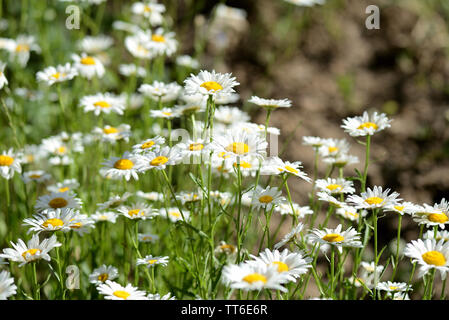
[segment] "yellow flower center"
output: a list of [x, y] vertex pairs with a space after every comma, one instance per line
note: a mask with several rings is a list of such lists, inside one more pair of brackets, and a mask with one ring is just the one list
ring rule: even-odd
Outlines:
[[94, 105], [96, 107], [104, 108], [108, 108], [112, 106], [107, 102], [105, 101], [97, 101], [99, 102], [95, 102]]
[[389, 286], [389, 289], [395, 291], [396, 289], [397, 291], [399, 287], [395, 286]]
[[394, 206], [394, 209], [398, 210], [396, 211], [401, 211], [401, 213], [404, 209], [404, 206], [401, 206], [398, 205]]
[[263, 275], [258, 273], [252, 273], [254, 274], [250, 274], [244, 277], [243, 276], [243, 281], [247, 281], [246, 282], [251, 284], [255, 282], [261, 282], [265, 283], [267, 282], [267, 278]]
[[199, 151], [203, 149], [204, 147], [204, 145], [200, 143], [193, 143], [189, 145], [189, 150], [192, 151]]
[[144, 7], [144, 12], [151, 12], [152, 11], [150, 7], [146, 5]]
[[30, 178], [34, 179], [38, 179], [43, 176], [39, 174], [33, 174], [29, 176], [31, 177]]
[[264, 195], [259, 198], [259, 202], [264, 203], [271, 203], [273, 201], [273, 197], [272, 197], [268, 195]]
[[371, 197], [366, 199], [365, 198], [365, 202], [371, 205], [376, 205], [380, 204], [385, 200], [379, 197]]
[[141, 145], [141, 149], [147, 149], [152, 147], [155, 143], [154, 141], [150, 141], [146, 142]]
[[63, 192], [65, 192], [69, 190], [69, 187], [61, 187], [63, 188], [59, 188], [58, 191], [62, 193]]
[[449, 220], [447, 216], [443, 213], [435, 213], [428, 215], [428, 219], [432, 222], [440, 223], [444, 223], [448, 221]]
[[57, 154], [65, 154], [67, 150], [68, 149], [64, 146], [60, 146], [62, 147], [58, 147], [56, 151]]
[[62, 220], [57, 218], [53, 218], [45, 221], [42, 225], [44, 228], [48, 228], [50, 225], [55, 228], [56, 227], [60, 227], [64, 224]]
[[152, 265], [158, 261], [157, 259], [156, 259], [152, 259], [147, 261], [149, 265], [150, 264]]
[[134, 164], [131, 160], [127, 159], [120, 159], [116, 161], [114, 165], [114, 168], [121, 170], [128, 170], [132, 168], [133, 168]]
[[226, 159], [230, 157], [230, 155], [229, 155], [225, 152], [220, 152], [219, 154], [218, 152], [218, 157], [224, 159]]
[[169, 159], [167, 157], [163, 156], [159, 156], [155, 158], [150, 162], [150, 165], [155, 166], [159, 166], [164, 164], [168, 162]]
[[119, 298], [124, 299], [126, 300], [130, 295], [131, 294], [127, 292], [122, 290], [118, 290], [113, 292], [113, 295]]
[[442, 266], [446, 264], [446, 260], [443, 254], [438, 251], [428, 251], [422, 255], [423, 260], [428, 264], [438, 266]]
[[240, 142], [236, 142], [229, 144], [225, 149], [226, 151], [235, 153], [240, 155], [245, 154], [249, 152], [249, 147], [247, 144]]
[[292, 167], [287, 165], [288, 166], [283, 167], [286, 168], [284, 169], [292, 173], [298, 174], [299, 172], [298, 170]]
[[4, 155], [0, 155], [0, 166], [9, 166], [14, 162], [14, 158], [13, 158], [9, 156]]
[[85, 57], [80, 60], [81, 64], [86, 65], [95, 65], [95, 59], [93, 57], [87, 56]]
[[104, 273], [102, 274], [100, 274], [97, 278], [99, 281], [104, 282], [107, 280], [108, 280], [108, 274]]
[[220, 249], [224, 251], [228, 251], [233, 252], [235, 251], [235, 246], [228, 244], [224, 244], [220, 246]]
[[331, 153], [335, 152], [339, 150], [339, 148], [334, 146], [330, 146], [332, 147], [328, 147], [328, 152]]
[[18, 52], [26, 52], [30, 50], [30, 48], [28, 44], [18, 44], [16, 47], [15, 51]]
[[104, 128], [103, 131], [105, 134], [112, 134], [117, 133], [120, 131], [117, 128], [113, 127], [107, 127], [109, 128]]
[[143, 215], [143, 211], [141, 214], [140, 212], [140, 209], [132, 209], [134, 210], [129, 210], [128, 213], [129, 216], [132, 216], [139, 215], [139, 212], [140, 214], [141, 215]]
[[360, 124], [357, 129], [363, 130], [361, 129], [367, 129], [371, 128], [376, 130], [378, 129], [378, 125], [374, 123], [370, 122], [367, 122]]
[[22, 253], [22, 257], [26, 260], [27, 253], [28, 254], [29, 254], [33, 256], [37, 253], [42, 251], [39, 249], [30, 249]]
[[339, 242], [344, 241], [344, 237], [339, 234], [326, 234], [322, 239], [328, 242]]
[[160, 35], [155, 35], [157, 34], [153, 35], [152, 35], [151, 39], [153, 40], [151, 41], [160, 42], [165, 42], [165, 40], [164, 36]]
[[175, 211], [171, 211], [170, 210], [169, 215], [176, 217], [176, 218], [180, 218], [181, 216], [181, 214], [179, 212]]
[[331, 184], [325, 187], [331, 191], [334, 191], [338, 189], [342, 189], [342, 186], [338, 184]]
[[218, 91], [223, 89], [223, 87], [218, 83], [214, 81], [209, 81], [202, 83], [200, 86], [204, 88], [209, 91], [213, 90], [214, 91]]
[[69, 227], [73, 229], [78, 229], [82, 227], [82, 225], [79, 221], [78, 223], [74, 223], [74, 224]]
[[275, 261], [271, 263], [278, 266], [278, 271], [279, 273], [289, 271], [289, 269], [288, 265], [283, 262], [279, 261]]
[[68, 202], [66, 199], [62, 198], [55, 198], [51, 200], [50, 200], [48, 204], [51, 207], [55, 209], [59, 208], [63, 208], [63, 207], [67, 206]]
[[142, 240], [146, 241], [150, 241], [154, 238], [153, 237], [149, 236], [144, 236], [142, 239]]

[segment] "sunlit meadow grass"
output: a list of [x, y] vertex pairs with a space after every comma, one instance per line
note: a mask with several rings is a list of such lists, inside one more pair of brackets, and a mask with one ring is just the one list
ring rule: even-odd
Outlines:
[[[109, 1], [21, 1], [0, 1], [1, 14], [0, 67], [1, 138], [0, 143], [0, 299], [336, 299], [411, 299], [445, 299], [446, 274], [449, 269], [449, 238], [443, 227], [449, 223], [449, 203], [444, 199], [435, 204], [416, 204], [384, 186], [367, 185], [373, 144], [382, 144], [377, 138], [379, 131], [387, 135], [394, 121], [381, 112], [371, 112], [341, 120], [341, 128], [349, 139], [305, 137], [301, 141], [289, 140], [286, 134], [270, 125], [271, 115], [280, 109], [298, 107], [289, 99], [271, 99], [259, 91], [243, 101], [238, 90], [247, 85], [231, 72], [217, 72], [214, 65], [202, 66], [205, 37], [197, 36], [189, 56], [173, 30], [186, 30], [176, 26], [172, 16], [177, 8], [173, 3]], [[209, 30], [211, 35], [220, 34], [224, 22], [247, 23], [244, 11], [220, 5], [213, 10], [214, 21]], [[379, 246], [378, 219], [394, 214], [398, 221], [396, 243], [390, 248]], [[315, 157], [314, 167], [304, 168], [300, 159], [283, 159], [280, 151], [298, 144], [308, 146]], [[417, 240], [403, 245], [401, 223], [403, 218], [411, 219], [416, 225]], [[309, 186], [300, 191], [310, 200], [306, 203], [296, 203], [290, 186], [301, 179]], [[248, 110], [259, 110], [267, 119], [261, 124], [251, 122]], [[304, 1], [300, 10], [320, 9], [325, 1]], [[350, 148], [365, 148], [365, 159], [359, 159], [350, 153]], [[193, 1], [186, 1], [189, 12], [195, 13]], [[212, 36], [219, 46], [224, 39]], [[325, 176], [319, 176], [320, 168], [326, 168]], [[295, 0], [281, 5], [295, 6]]]

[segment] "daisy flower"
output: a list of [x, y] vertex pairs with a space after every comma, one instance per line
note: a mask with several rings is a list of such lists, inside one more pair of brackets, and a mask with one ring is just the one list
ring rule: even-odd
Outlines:
[[23, 224], [30, 226], [28, 233], [33, 232], [39, 233], [45, 231], [51, 232], [58, 231], [68, 232], [68, 231], [72, 230], [72, 227], [77, 227], [81, 220], [78, 211], [70, 208], [62, 208], [64, 209], [48, 210], [44, 210], [42, 213], [36, 214], [33, 217], [24, 219]]
[[165, 138], [160, 136], [156, 136], [156, 137], [149, 139], [147, 139], [138, 144], [137, 144], [132, 147], [133, 151], [133, 153], [139, 154], [151, 151], [155, 149], [159, 149], [165, 142]]
[[117, 96], [107, 92], [108, 93], [99, 93], [94, 95], [84, 96], [80, 101], [80, 106], [84, 108], [84, 112], [86, 113], [92, 110], [97, 117], [101, 113], [108, 114], [112, 112], [121, 115], [123, 114], [125, 107], [125, 101], [122, 96]]
[[257, 186], [252, 195], [252, 204], [255, 209], [263, 208], [269, 212], [274, 206], [276, 206], [286, 199], [282, 195], [282, 191], [278, 188], [269, 186], [265, 189], [259, 186]]
[[120, 64], [118, 70], [121, 75], [128, 77], [134, 75], [142, 78], [146, 77], [146, 75], [147, 73], [145, 68], [138, 66], [134, 64]]
[[12, 178], [13, 177], [15, 172], [19, 173], [20, 174], [22, 169], [20, 159], [20, 155], [13, 152], [13, 149], [9, 149], [8, 151], [4, 151], [0, 153], [0, 176], [8, 180]]
[[97, 57], [87, 55], [86, 53], [82, 53], [81, 55], [73, 54], [72, 59], [74, 62], [74, 66], [80, 75], [90, 80], [95, 76], [101, 78], [105, 73], [105, 69], [103, 64]]
[[274, 265], [268, 265], [264, 263], [242, 263], [238, 265], [227, 265], [223, 268], [222, 275], [222, 281], [228, 286], [234, 289], [239, 289], [247, 291], [250, 290], [259, 290], [268, 289], [279, 290], [286, 293], [288, 290], [281, 285], [289, 281], [289, 279], [286, 274], [278, 272], [278, 266]]
[[154, 267], [157, 265], [167, 266], [169, 261], [169, 257], [167, 256], [156, 256], [148, 255], [143, 258], [141, 258], [137, 259], [137, 265], [145, 265], [149, 268]]
[[140, 190], [139, 189], [136, 193], [136, 197], [137, 196], [144, 199], [152, 201], [162, 201], [164, 200], [164, 196], [162, 193], [154, 192], [144, 192]]
[[180, 201], [183, 205], [187, 203], [199, 202], [200, 201], [203, 199], [203, 195], [200, 189], [198, 192], [190, 192], [182, 191], [177, 194], [176, 195], [176, 199]]
[[104, 283], [108, 280], [113, 280], [119, 277], [118, 269], [112, 266], [103, 264], [103, 265], [93, 270], [93, 271], [89, 276], [89, 282], [98, 285]]
[[419, 225], [424, 224], [429, 228], [436, 226], [440, 227], [441, 229], [445, 229], [445, 225], [449, 224], [449, 220], [448, 213], [444, 212], [438, 208], [436, 208], [426, 204], [422, 206], [416, 206], [412, 213], [412, 217], [414, 221], [418, 223]]
[[324, 4], [325, 2], [325, 0], [283, 0], [285, 1], [292, 4], [299, 6], [304, 6], [309, 7], [313, 6], [317, 4]]
[[222, 96], [233, 93], [236, 90], [232, 89], [239, 84], [233, 76], [229, 73], [224, 74], [218, 73], [214, 70], [211, 72], [203, 70], [197, 75], [190, 74], [192, 75], [184, 81], [185, 85], [185, 90], [187, 94], [192, 95], [197, 94], [201, 94], [205, 96], [212, 96], [214, 97], [218, 95]]
[[140, 15], [146, 18], [149, 22], [151, 26], [160, 26], [163, 22], [163, 14], [166, 10], [164, 5], [151, 1], [144, 1], [142, 2], [136, 2], [131, 6], [131, 10], [133, 14]]
[[311, 136], [305, 136], [301, 139], [303, 140], [303, 145], [307, 146], [311, 146], [315, 148], [318, 148], [324, 145], [325, 139], [319, 137]]
[[53, 235], [49, 238], [47, 238], [40, 242], [38, 234], [34, 234], [30, 240], [25, 244], [23, 240], [19, 239], [16, 245], [11, 241], [12, 248], [7, 248], [3, 249], [3, 254], [0, 254], [0, 256], [11, 261], [18, 262], [20, 267], [30, 262], [42, 259], [48, 261], [51, 259], [49, 253], [53, 248], [61, 246], [61, 243], [58, 242], [56, 237], [57, 236]]
[[292, 104], [291, 100], [287, 99], [278, 100], [276, 99], [266, 99], [255, 96], [253, 96], [247, 101], [249, 102], [257, 105], [266, 109], [272, 109], [270, 110], [281, 108], [290, 108]]
[[180, 93], [183, 88], [175, 82], [172, 82], [167, 84], [159, 81], [155, 81], [151, 84], [143, 84], [139, 87], [138, 91], [145, 96], [150, 98], [155, 101], [170, 102], [176, 100]]
[[278, 249], [288, 243], [297, 239], [297, 237], [301, 235], [301, 232], [304, 226], [302, 223], [298, 223], [292, 230], [283, 237], [281, 241], [275, 244], [273, 248]]
[[306, 259], [302, 252], [290, 252], [287, 248], [280, 252], [276, 249], [272, 251], [266, 248], [264, 252], [259, 253], [259, 256], [251, 255], [249, 256], [254, 260], [247, 263], [258, 263], [265, 264], [269, 266], [272, 265], [276, 266], [279, 273], [285, 274], [287, 278], [291, 281], [295, 281], [297, 278], [306, 273], [311, 266], [312, 259], [308, 257]]
[[136, 30], [138, 33], [126, 37], [124, 43], [126, 48], [135, 58], [142, 59], [146, 60], [153, 59], [156, 53], [147, 48], [146, 44], [148, 41], [148, 36], [140, 30]]
[[182, 215], [181, 212], [178, 207], [170, 207], [166, 209], [164, 207], [162, 210], [163, 213], [162, 216], [172, 221], [172, 222], [176, 222], [182, 220], [183, 220], [183, 215], [185, 220], [187, 223], [190, 219], [190, 212], [185, 210], [182, 211]]
[[220, 241], [219, 245], [215, 248], [214, 252], [217, 253], [224, 253], [228, 255], [231, 255], [236, 253], [237, 251], [237, 247], [234, 245], [227, 243], [224, 241]]
[[236, 107], [224, 106], [220, 106], [215, 110], [214, 117], [215, 119], [220, 122], [226, 125], [229, 125], [242, 122], [246, 122], [250, 120], [250, 116], [245, 112]]
[[385, 282], [379, 282], [376, 287], [377, 290], [386, 291], [394, 294], [397, 293], [404, 292], [408, 291], [409, 287], [407, 283], [401, 282], [395, 282], [387, 281]]
[[347, 206], [348, 205], [344, 202], [338, 200], [333, 196], [326, 192], [318, 192], [317, 195], [318, 196], [318, 200], [322, 201], [327, 202], [336, 207], [337, 208], [342, 208]]
[[0, 89], [1, 89], [6, 85], [8, 85], [8, 81], [4, 73], [4, 72], [6, 65], [6, 64], [0, 61]]
[[176, 300], [176, 298], [175, 296], [171, 296], [171, 294], [170, 292], [163, 296], [159, 296], [161, 295], [157, 293], [155, 294], [151, 294], [151, 293], [147, 295], [149, 301], [150, 300]]
[[[208, 143], [206, 143], [204, 139], [195, 139], [197, 140], [188, 139], [187, 141], [179, 143], [175, 146], [180, 152], [182, 159], [187, 161], [189, 164], [192, 156], [196, 158], [197, 159], [201, 157], [202, 156], [206, 156], [208, 155], [210, 151], [210, 147]], [[194, 161], [191, 163], [200, 163]]]
[[165, 56], [169, 57], [176, 52], [178, 46], [178, 42], [175, 38], [175, 32], [166, 32], [163, 28], [159, 28], [154, 31], [147, 34], [148, 39], [145, 43], [146, 48], [153, 52], [157, 56], [165, 55]]
[[78, 181], [75, 179], [64, 179], [63, 182], [59, 182], [53, 185], [48, 186], [46, 189], [52, 193], [72, 192], [80, 186]]
[[296, 203], [293, 203], [293, 208], [292, 210], [292, 205], [287, 201], [283, 201], [276, 206], [274, 210], [275, 212], [279, 212], [282, 215], [290, 215], [295, 216], [300, 219], [304, 218], [307, 215], [313, 214], [313, 210], [308, 206], [301, 206]]
[[72, 79], [78, 75], [78, 71], [68, 63], [64, 65], [59, 65], [55, 67], [51, 66], [41, 71], [37, 72], [36, 76], [37, 80], [45, 83], [50, 86], [56, 83], [67, 81]]
[[165, 169], [167, 165], [174, 165], [178, 163], [181, 159], [182, 155], [177, 148], [171, 148], [167, 146], [157, 150], [151, 151], [144, 154], [140, 156], [140, 162], [139, 171], [146, 171], [152, 169], [161, 170]]
[[118, 126], [114, 127], [107, 125], [105, 127], [101, 128], [97, 127], [93, 129], [92, 133], [99, 139], [104, 142], [113, 143], [120, 140], [125, 140], [123, 141], [128, 142], [129, 138], [131, 135], [131, 126], [127, 124], [121, 124]]
[[122, 157], [112, 157], [108, 160], [103, 163], [103, 167], [100, 172], [104, 177], [117, 180], [124, 177], [126, 181], [130, 181], [131, 177], [137, 180], [139, 179], [138, 174], [138, 168], [140, 165], [140, 160], [137, 156], [130, 153], [126, 151]]
[[269, 175], [276, 175], [284, 173], [288, 175], [292, 175], [300, 178], [308, 182], [312, 181], [311, 180], [306, 173], [301, 170], [302, 166], [301, 162], [299, 161], [294, 162], [284, 161], [278, 157], [274, 156], [264, 161], [263, 166], [261, 170], [261, 173]]
[[51, 179], [51, 175], [42, 170], [32, 170], [34, 171], [30, 171], [24, 172], [22, 178], [25, 183], [29, 183], [32, 181], [39, 183], [42, 183], [47, 181]]
[[352, 247], [359, 248], [363, 246], [360, 240], [360, 234], [350, 226], [346, 231], [342, 231], [342, 226], [340, 223], [335, 229], [325, 228], [322, 230], [318, 229], [314, 229], [309, 232], [308, 237], [309, 241], [314, 244], [318, 243], [322, 245], [328, 245], [335, 246], [341, 254], [344, 247]]
[[97, 286], [97, 289], [101, 295], [103, 295], [105, 300], [148, 300], [144, 291], [138, 290], [138, 288], [134, 287], [130, 284], [127, 284], [125, 287], [113, 281], [107, 280], [105, 282]]
[[[254, 177], [256, 176], [260, 163], [260, 159], [256, 157], [252, 157], [248, 156], [250, 157], [241, 158], [239, 163], [236, 161], [231, 165], [235, 168], [240, 164], [240, 171], [243, 177], [251, 176]], [[229, 164], [229, 162], [225, 162], [225, 166]], [[235, 169], [234, 172], [235, 173], [237, 173]]]
[[114, 42], [113, 38], [102, 34], [103, 35], [91, 36], [84, 36], [77, 44], [79, 50], [87, 53], [96, 55], [98, 58], [98, 55], [104, 52], [112, 46]]
[[115, 212], [111, 211], [97, 211], [97, 212], [93, 214], [90, 216], [94, 221], [99, 222], [107, 222], [116, 223], [116, 220], [118, 216]]
[[353, 182], [345, 179], [343, 178], [328, 178], [326, 179], [320, 179], [316, 180], [316, 187], [322, 191], [326, 192], [330, 194], [339, 194], [354, 193], [355, 191], [354, 187], [353, 186]]
[[44, 210], [50, 210], [65, 209], [69, 208], [73, 209], [77, 209], [81, 208], [82, 203], [81, 199], [75, 197], [75, 195], [68, 192], [55, 192], [57, 193], [52, 193], [48, 195], [44, 195], [37, 198], [35, 206], [34, 206], [37, 212], [40, 212]]
[[424, 241], [419, 239], [417, 240], [413, 240], [407, 244], [404, 253], [404, 255], [412, 259], [412, 263], [418, 263], [419, 269], [418, 277], [420, 278], [427, 274], [431, 269], [435, 269], [440, 272], [442, 280], [444, 280], [449, 269], [449, 242], [445, 242], [444, 240], [437, 241], [434, 239], [427, 239]]
[[114, 209], [118, 207], [122, 204], [127, 201], [127, 200], [132, 194], [128, 192], [126, 192], [122, 195], [114, 195], [109, 198], [106, 202], [97, 204], [97, 205], [99, 208], [99, 210]]
[[182, 115], [176, 111], [178, 110], [172, 108], [165, 107], [159, 110], [150, 110], [150, 116], [154, 118], [173, 119]]
[[130, 206], [122, 206], [117, 209], [117, 211], [127, 218], [132, 219], [150, 219], [158, 215], [158, 212], [148, 205], [142, 202], [138, 202], [136, 203], [135, 203]]
[[0, 272], [0, 300], [6, 300], [11, 296], [15, 295], [17, 291], [17, 287], [14, 283], [14, 279], [11, 275], [9, 271], [4, 270]]
[[92, 218], [85, 214], [79, 214], [77, 217], [77, 222], [70, 226], [70, 228], [81, 236], [85, 234], [86, 233], [90, 233], [90, 232], [94, 227], [95, 229], [95, 222]]
[[195, 59], [192, 57], [188, 55], [181, 55], [176, 57], [175, 63], [180, 66], [192, 69], [198, 69], [200, 65], [197, 59]]
[[147, 233], [141, 234], [143, 233], [139, 233], [138, 236], [138, 241], [148, 243], [155, 243], [159, 240], [159, 236], [155, 234]]
[[397, 203], [393, 205], [390, 205], [384, 208], [385, 211], [393, 212], [398, 213], [401, 215], [403, 215], [406, 213], [411, 215], [415, 212], [419, 210], [419, 206], [416, 205], [410, 202], [403, 202], [401, 203]]
[[318, 150], [320, 156], [325, 158], [328, 157], [335, 157], [339, 154], [343, 153], [344, 154], [348, 152], [350, 147], [350, 146], [346, 139], [335, 139], [332, 138], [328, 139], [323, 139], [323, 144]]
[[394, 206], [402, 199], [398, 198], [399, 193], [395, 192], [390, 193], [390, 189], [382, 190], [383, 188], [375, 185], [373, 189], [367, 188], [367, 191], [362, 193], [360, 196], [356, 195], [349, 195], [347, 201], [352, 204], [358, 209], [374, 209]]
[[359, 221], [360, 214], [363, 218], [364, 217], [369, 213], [365, 210], [361, 210], [361, 212], [360, 212], [355, 208], [351, 206], [344, 205], [336, 210], [336, 214], [342, 217], [351, 221]]
[[37, 43], [35, 37], [30, 35], [19, 35], [15, 40], [8, 42], [6, 48], [10, 54], [10, 60], [15, 61], [17, 58], [18, 63], [23, 67], [25, 67], [29, 60], [31, 52], [32, 51], [39, 53], [41, 52], [41, 48]]
[[440, 240], [449, 241], [449, 231], [445, 230], [437, 230], [436, 236], [434, 230], [429, 230], [424, 233], [423, 235], [423, 239], [434, 239], [438, 241]]
[[229, 132], [222, 135], [214, 134], [211, 146], [215, 153], [225, 153], [228, 159], [233, 162], [238, 161], [242, 158], [251, 156], [263, 159], [266, 155], [266, 149], [268, 145], [267, 141], [257, 135], [250, 135], [243, 131], [241, 132]]
[[362, 116], [352, 117], [343, 120], [343, 125], [341, 126], [346, 132], [355, 137], [359, 136], [363, 136], [372, 135], [377, 132], [381, 131], [391, 126], [390, 124], [391, 120], [383, 113], [379, 114], [376, 112], [370, 115], [365, 111]]

